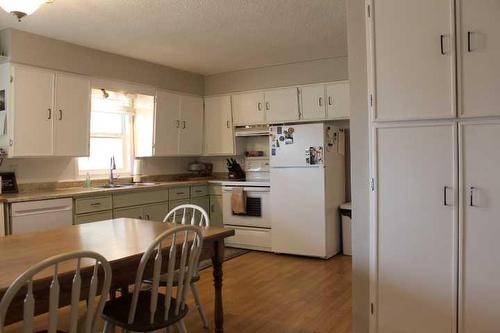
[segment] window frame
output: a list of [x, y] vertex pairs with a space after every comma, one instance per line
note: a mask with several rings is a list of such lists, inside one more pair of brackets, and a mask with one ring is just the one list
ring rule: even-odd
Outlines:
[[[123, 106], [118, 110], [106, 111], [101, 109], [97, 110], [93, 110], [91, 105], [90, 117], [94, 113], [112, 113], [122, 115], [122, 133], [120, 134], [106, 132], [98, 133], [99, 132], [93, 133], [90, 127], [89, 140], [89, 146], [90, 146], [92, 138], [99, 138], [104, 139], [109, 138], [122, 140], [123, 150], [123, 168], [117, 168], [115, 171], [117, 176], [123, 176], [127, 177], [132, 175], [132, 168], [134, 155], [133, 148], [133, 133], [134, 103], [132, 98], [130, 107]], [[88, 158], [90, 157], [90, 148], [88, 157], [79, 157], [76, 164], [77, 172], [80, 178], [84, 178], [88, 174], [94, 176], [104, 176], [109, 174], [109, 167], [105, 169], [81, 169], [80, 164], [81, 159]]]

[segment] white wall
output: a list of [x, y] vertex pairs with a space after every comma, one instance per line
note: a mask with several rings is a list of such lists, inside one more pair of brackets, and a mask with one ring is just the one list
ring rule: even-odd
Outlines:
[[345, 80], [348, 78], [347, 63], [347, 56], [343, 57], [339, 57], [287, 64], [224, 73], [207, 76], [205, 78], [205, 95], [210, 95], [233, 92], [280, 87], [284, 86], [308, 84], [333, 81]]
[[204, 79], [202, 75], [188, 72], [169, 67], [101, 51], [54, 39], [13, 29], [7, 29], [0, 32], [0, 36], [4, 41], [0, 42], [0, 46], [13, 62], [98, 77], [134, 82], [171, 90], [203, 95], [204, 91]]
[[348, 0], [347, 5], [349, 72], [349, 77], [351, 89], [351, 111], [350, 124], [351, 146], [351, 176], [353, 215], [352, 223], [353, 251], [353, 273], [352, 277], [353, 297], [353, 333], [367, 333], [369, 329], [369, 160], [368, 139], [369, 135], [368, 124], [367, 85], [365, 19], [365, 0]]

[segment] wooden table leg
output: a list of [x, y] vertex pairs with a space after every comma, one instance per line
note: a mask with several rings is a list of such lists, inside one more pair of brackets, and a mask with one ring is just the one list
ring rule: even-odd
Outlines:
[[222, 266], [224, 259], [224, 243], [223, 239], [218, 241], [214, 242], [214, 254], [212, 258], [213, 267], [213, 271], [215, 298], [215, 309], [214, 313], [215, 325], [215, 332], [219, 333], [223, 333], [223, 310], [222, 287], [223, 273]]

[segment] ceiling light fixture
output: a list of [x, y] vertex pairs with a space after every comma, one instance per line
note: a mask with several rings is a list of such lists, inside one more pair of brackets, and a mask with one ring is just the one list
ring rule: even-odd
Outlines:
[[36, 11], [42, 4], [47, 3], [53, 2], [53, 0], [48, 0], [50, 1], [44, 0], [0, 0], [0, 6], [1, 8], [17, 17], [19, 22], [25, 16], [30, 15]]

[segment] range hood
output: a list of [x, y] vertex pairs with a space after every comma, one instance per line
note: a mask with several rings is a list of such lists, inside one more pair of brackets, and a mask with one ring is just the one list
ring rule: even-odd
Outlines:
[[253, 125], [255, 126], [250, 126], [236, 127], [235, 130], [235, 136], [238, 137], [262, 136], [268, 136], [269, 134], [269, 127], [266, 125]]

